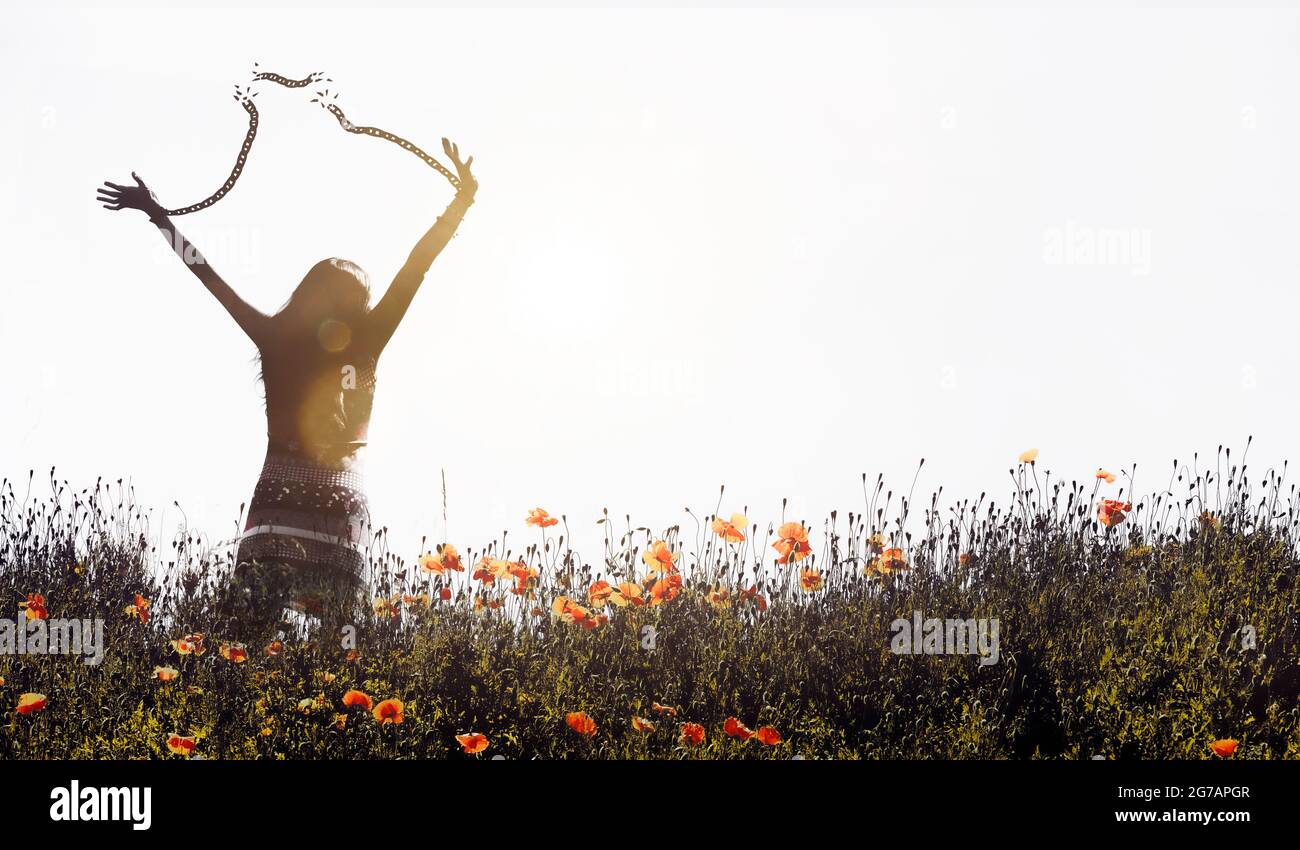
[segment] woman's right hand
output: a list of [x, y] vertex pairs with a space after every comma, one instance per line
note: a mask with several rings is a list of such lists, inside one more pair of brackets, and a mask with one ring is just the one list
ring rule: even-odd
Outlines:
[[131, 177], [136, 181], [137, 186], [125, 186], [107, 182], [99, 189], [97, 198], [106, 209], [117, 211], [123, 209], [137, 209], [143, 211], [152, 219], [166, 215], [163, 208], [153, 193], [133, 171]]
[[471, 155], [467, 160], [461, 161], [458, 146], [444, 137], [442, 141], [444, 153], [450, 158], [456, 169], [459, 183], [458, 194], [472, 201], [478, 189], [478, 182], [470, 169], [474, 159]]

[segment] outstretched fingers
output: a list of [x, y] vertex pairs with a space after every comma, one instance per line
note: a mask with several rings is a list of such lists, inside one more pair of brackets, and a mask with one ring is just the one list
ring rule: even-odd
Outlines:
[[118, 187], [114, 184], [106, 182], [103, 187], [97, 189], [97, 194], [96, 199], [104, 208], [112, 210], [118, 210], [122, 208], [121, 197], [122, 187]]

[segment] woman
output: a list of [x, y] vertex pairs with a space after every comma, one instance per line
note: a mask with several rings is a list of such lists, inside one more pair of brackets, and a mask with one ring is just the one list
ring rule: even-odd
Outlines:
[[289, 607], [315, 614], [349, 615], [362, 586], [369, 513], [362, 482], [362, 455], [373, 401], [377, 360], [399, 324], [431, 264], [452, 237], [475, 196], [478, 184], [470, 170], [474, 157], [461, 161], [457, 146], [443, 139], [443, 148], [456, 167], [460, 187], [452, 202], [418, 243], [380, 301], [371, 309], [368, 278], [358, 265], [335, 258], [320, 261], [306, 275], [280, 312], [267, 316], [245, 303], [176, 229], [151, 191], [133, 172], [135, 186], [105, 183], [97, 197], [108, 210], [135, 209], [144, 211], [170, 245], [258, 347], [266, 403], [268, 448], [236, 556], [235, 583], [223, 606], [227, 617], [245, 621], [251, 618], [268, 625]]

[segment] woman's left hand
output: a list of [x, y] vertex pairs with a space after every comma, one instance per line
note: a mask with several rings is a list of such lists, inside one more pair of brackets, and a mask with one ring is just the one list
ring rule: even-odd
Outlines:
[[466, 161], [461, 161], [458, 146], [444, 137], [442, 141], [444, 151], [451, 160], [455, 166], [460, 186], [458, 191], [472, 199], [476, 193], [479, 183], [470, 170], [474, 158], [471, 154]]

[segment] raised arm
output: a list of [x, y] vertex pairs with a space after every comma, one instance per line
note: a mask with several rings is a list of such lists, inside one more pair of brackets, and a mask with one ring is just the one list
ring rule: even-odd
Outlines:
[[443, 150], [455, 165], [460, 185], [458, 192], [445, 211], [419, 241], [382, 298], [371, 311], [371, 335], [380, 350], [386, 344], [400, 323], [432, 263], [452, 237], [469, 207], [473, 203], [478, 186], [477, 181], [470, 170], [473, 160], [472, 156], [462, 163], [457, 146], [443, 138]]
[[98, 200], [109, 210], [136, 209], [144, 211], [186, 266], [220, 302], [254, 343], [260, 346], [269, 324], [269, 318], [248, 304], [215, 272], [195, 246], [177, 231], [154, 195], [133, 171], [132, 175], [137, 186], [122, 186], [107, 181], [99, 190]]

